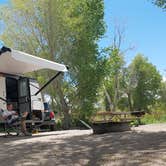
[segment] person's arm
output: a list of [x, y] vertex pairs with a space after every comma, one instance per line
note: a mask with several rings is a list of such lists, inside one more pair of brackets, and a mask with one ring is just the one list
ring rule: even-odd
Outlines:
[[13, 115], [12, 111], [4, 110], [3, 114], [3, 118], [6, 120], [9, 116]]
[[8, 115], [4, 112], [3, 111], [2, 117], [5, 121], [9, 115]]

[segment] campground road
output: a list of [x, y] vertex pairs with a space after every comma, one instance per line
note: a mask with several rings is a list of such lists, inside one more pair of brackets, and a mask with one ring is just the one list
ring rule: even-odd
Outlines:
[[35, 134], [31, 137], [15, 137], [5, 138], [0, 135], [0, 166], [66, 166], [123, 166], [166, 166], [166, 124], [158, 124], [154, 125], [147, 125], [138, 127], [133, 129], [133, 131], [126, 132], [110, 133], [98, 135], [93, 135], [91, 130], [75, 130], [63, 131], [47, 132], [43, 133]]

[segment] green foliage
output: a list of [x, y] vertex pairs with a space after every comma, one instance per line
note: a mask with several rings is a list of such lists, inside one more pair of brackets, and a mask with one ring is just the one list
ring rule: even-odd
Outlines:
[[82, 11], [73, 13], [72, 17], [80, 16], [83, 20], [80, 26], [75, 27], [74, 31], [78, 32], [77, 33], [73, 42], [73, 46], [72, 52], [70, 57], [72, 60], [71, 70], [73, 73], [70, 78], [75, 81], [74, 82], [76, 86], [76, 94], [73, 99], [74, 103], [73, 108], [79, 114], [81, 119], [86, 119], [90, 116], [94, 109], [94, 103], [96, 102], [97, 92], [99, 86], [103, 76], [104, 70], [104, 60], [100, 59], [98, 51], [98, 46], [96, 42], [99, 38], [99, 37], [103, 35], [104, 31], [103, 16], [104, 15], [103, 10], [103, 1], [98, 0], [94, 1], [82, 1], [77, 4], [79, 9]]
[[164, 9], [166, 9], [166, 1], [164, 0], [153, 0], [152, 2], [156, 5]]
[[159, 93], [159, 97], [160, 95], [159, 101], [164, 109], [165, 107], [166, 109], [166, 82], [162, 82], [161, 85], [160, 92]]
[[56, 119], [56, 130], [61, 130], [63, 127], [62, 122], [59, 118], [57, 121]]
[[120, 94], [120, 80], [124, 64], [124, 59], [120, 52], [120, 51], [121, 50], [116, 47], [109, 47], [111, 48], [107, 48], [106, 51], [109, 56], [109, 57], [107, 60], [105, 67], [105, 71], [106, 75], [103, 82], [104, 85], [105, 95], [106, 93], [105, 97], [106, 109], [108, 108], [108, 104], [111, 107], [112, 104], [112, 108], [109, 109], [111, 109], [115, 111], [116, 109]]
[[141, 55], [137, 55], [133, 61], [131, 65], [131, 69], [135, 76], [137, 84], [133, 91], [132, 98], [133, 96], [133, 106], [135, 110], [148, 110], [148, 106], [154, 104], [157, 99], [157, 95], [159, 94], [159, 88], [161, 84], [161, 76], [158, 71], [157, 71], [155, 66], [148, 62], [148, 60]]
[[118, 104], [118, 108], [122, 111], [128, 111], [129, 105], [127, 97], [123, 97], [123, 95], [119, 100]]
[[[140, 122], [137, 120], [135, 120], [131, 122], [130, 125], [136, 127], [140, 125]], [[141, 124], [142, 124], [142, 123], [141, 122]]]
[[159, 107], [157, 108], [151, 112], [146, 114], [145, 115], [141, 120], [141, 123], [144, 124], [160, 123], [165, 123], [166, 121], [166, 109], [164, 110]]
[[165, 97], [165, 83], [161, 84], [161, 76], [154, 65], [149, 62], [148, 63], [148, 59], [141, 55], [137, 55], [128, 67], [124, 67], [124, 61], [123, 56], [117, 53], [118, 52], [116, 49], [111, 52], [110, 53], [109, 59], [107, 61], [105, 69], [106, 71], [106, 75], [104, 81], [103, 80], [104, 86], [103, 92], [105, 95], [104, 100], [105, 106], [107, 111], [113, 111], [113, 109], [108, 106], [112, 105], [111, 106], [115, 104], [115, 96], [117, 96], [117, 110], [124, 111], [142, 111], [140, 110], [148, 111], [157, 103], [159, 103], [164, 106], [166, 102]]
[[122, 55], [121, 54], [119, 49], [115, 47], [116, 48], [112, 47], [110, 48], [109, 48], [106, 50], [109, 55], [109, 58], [106, 65], [107, 65], [106, 68], [106, 72], [109, 72], [106, 74], [110, 75], [108, 74], [112, 75], [115, 75], [121, 71], [122, 69], [123, 64], [124, 66], [124, 60]]

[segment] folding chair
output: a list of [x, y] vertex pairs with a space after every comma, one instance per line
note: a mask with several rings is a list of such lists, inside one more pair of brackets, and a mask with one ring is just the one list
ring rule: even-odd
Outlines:
[[14, 135], [10, 133], [12, 132], [13, 134], [13, 132], [17, 134], [15, 135], [18, 136], [21, 132], [20, 122], [20, 118], [18, 117], [10, 120], [8, 119], [4, 119], [1, 115], [0, 113], [0, 118], [3, 122], [4, 131], [5, 135], [5, 137]]
[[7, 120], [5, 120], [4, 127], [5, 136], [12, 136], [14, 135], [10, 133], [16, 133], [16, 137], [17, 136], [21, 133], [20, 121], [20, 118], [19, 117], [15, 119], [12, 119], [14, 120], [9, 123]]

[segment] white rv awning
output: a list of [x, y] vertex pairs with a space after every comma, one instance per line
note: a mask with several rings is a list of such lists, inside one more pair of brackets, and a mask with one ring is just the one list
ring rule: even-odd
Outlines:
[[36, 71], [42, 69], [50, 69], [58, 71], [66, 72], [67, 70], [67, 69], [65, 65], [61, 64], [51, 61], [34, 56], [20, 51], [14, 50], [12, 48], [11, 52], [8, 51], [1, 54], [0, 57], [0, 71], [1, 73], [16, 74], [24, 74], [29, 72]]

